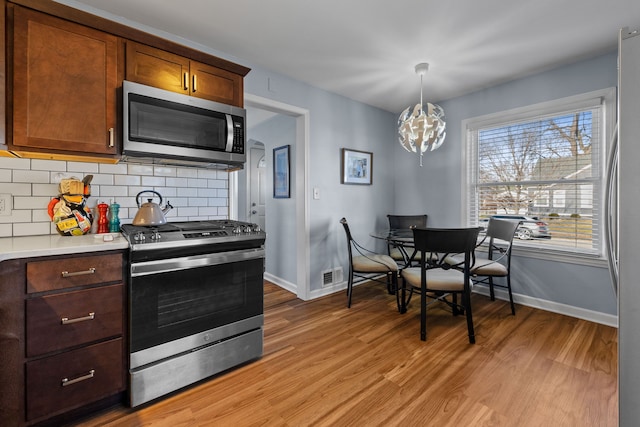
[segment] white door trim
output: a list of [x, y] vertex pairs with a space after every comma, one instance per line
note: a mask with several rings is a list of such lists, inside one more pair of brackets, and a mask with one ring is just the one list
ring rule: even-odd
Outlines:
[[296, 220], [296, 281], [297, 297], [303, 300], [310, 300], [310, 237], [308, 187], [308, 163], [309, 141], [309, 129], [310, 115], [309, 110], [251, 94], [244, 93], [245, 106], [258, 108], [290, 116], [296, 118], [295, 172], [293, 189], [295, 198]]

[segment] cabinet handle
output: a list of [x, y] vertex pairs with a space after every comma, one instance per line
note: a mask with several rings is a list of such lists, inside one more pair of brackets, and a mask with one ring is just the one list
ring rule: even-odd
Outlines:
[[93, 378], [96, 371], [92, 369], [85, 375], [69, 380], [68, 378], [64, 378], [61, 380], [61, 384], [63, 387], [67, 386], [86, 380]]
[[94, 274], [96, 270], [96, 268], [92, 267], [88, 269], [89, 270], [74, 272], [62, 271], [61, 273], [63, 278], [73, 277], [76, 276]]
[[93, 320], [95, 317], [95, 312], [90, 312], [87, 316], [71, 319], [70, 319], [66, 317], [61, 318], [61, 324], [66, 325], [84, 321]]
[[188, 83], [189, 85], [188, 74], [186, 71], [183, 75], [183, 86], [184, 90], [188, 90], [189, 88]]
[[192, 93], [195, 93], [197, 90], [197, 77], [198, 76], [194, 75], [192, 77]]
[[114, 147], [114, 128], [112, 127], [113, 128], [109, 128], [109, 147]]

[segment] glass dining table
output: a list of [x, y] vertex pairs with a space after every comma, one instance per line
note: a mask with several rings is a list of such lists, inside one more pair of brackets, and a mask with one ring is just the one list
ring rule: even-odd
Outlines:
[[402, 257], [402, 261], [404, 265], [402, 268], [409, 267], [416, 251], [413, 242], [413, 230], [409, 229], [388, 229], [384, 230], [377, 230], [371, 233], [369, 236], [386, 241], [390, 248], [397, 248]]

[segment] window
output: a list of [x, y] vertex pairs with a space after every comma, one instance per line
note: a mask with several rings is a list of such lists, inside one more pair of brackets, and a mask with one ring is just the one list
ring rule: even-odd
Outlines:
[[466, 162], [466, 186], [464, 190], [467, 221], [470, 225], [485, 224], [488, 218], [495, 215], [517, 218], [522, 221], [515, 243], [525, 252], [529, 249], [539, 254], [542, 247], [547, 253], [574, 256], [601, 257], [603, 245], [603, 211], [602, 200], [605, 176], [604, 163], [606, 145], [615, 119], [615, 88], [462, 121]]

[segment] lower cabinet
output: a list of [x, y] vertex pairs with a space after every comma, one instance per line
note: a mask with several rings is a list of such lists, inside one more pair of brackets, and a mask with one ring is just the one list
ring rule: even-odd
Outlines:
[[53, 413], [63, 412], [109, 396], [122, 390], [124, 386], [122, 353], [123, 349], [122, 337], [109, 341], [93, 345], [26, 363], [26, 417], [28, 421], [38, 419]]
[[89, 412], [122, 401], [126, 390], [126, 315], [125, 264], [124, 251], [110, 251], [84, 255], [57, 256], [14, 260], [0, 262], [0, 371], [0, 426], [23, 427], [34, 425], [61, 425]]

